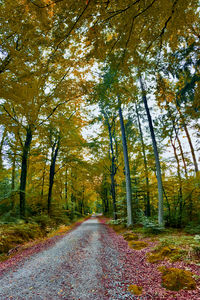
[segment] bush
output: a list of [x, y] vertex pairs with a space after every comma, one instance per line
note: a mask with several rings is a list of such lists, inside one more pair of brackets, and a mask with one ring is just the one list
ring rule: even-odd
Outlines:
[[200, 245], [192, 245], [192, 253], [194, 257], [194, 258], [199, 260], [200, 258]]
[[53, 222], [49, 216], [47, 215], [38, 215], [34, 217], [32, 217], [30, 221], [37, 223], [40, 226], [41, 230], [42, 230], [46, 232], [48, 227], [52, 227], [54, 226]]
[[193, 222], [192, 222], [188, 224], [184, 229], [185, 232], [191, 234], [198, 234], [196, 235], [200, 234], [200, 224], [197, 224]]
[[120, 218], [116, 220], [110, 220], [108, 223], [108, 224], [113, 225], [124, 225], [124, 227], [127, 223], [127, 218]]
[[2, 226], [0, 229], [1, 234], [2, 232], [0, 239], [0, 253], [7, 253], [10, 249], [14, 248], [18, 245], [28, 241], [32, 239], [35, 239], [43, 236], [42, 235], [40, 228], [37, 224], [15, 224], [17, 225], [12, 225], [8, 227]]
[[145, 214], [141, 211], [138, 215], [138, 223], [143, 225], [143, 229], [144, 233], [153, 234], [159, 234], [165, 231], [164, 227], [159, 225], [159, 224], [152, 219], [144, 215]]

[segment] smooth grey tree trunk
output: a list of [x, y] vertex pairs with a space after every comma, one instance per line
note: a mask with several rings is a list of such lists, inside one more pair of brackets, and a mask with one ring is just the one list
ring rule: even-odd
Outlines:
[[198, 165], [194, 149], [192, 141], [190, 137], [189, 131], [188, 131], [184, 116], [183, 115], [179, 107], [177, 105], [177, 109], [181, 118], [181, 119], [183, 126], [185, 132], [187, 137], [188, 141], [191, 151], [191, 153], [193, 160], [195, 171], [196, 175], [197, 174], [199, 170], [198, 169]]
[[2, 154], [3, 145], [6, 137], [7, 131], [5, 128], [4, 131], [2, 135], [2, 138], [0, 144], [0, 169], [4, 168], [3, 167]]
[[125, 170], [126, 187], [126, 191], [127, 209], [127, 226], [132, 226], [133, 224], [133, 217], [132, 198], [131, 184], [130, 171], [129, 162], [127, 146], [126, 135], [125, 130], [123, 117], [120, 100], [119, 101], [119, 109], [118, 109], [120, 120], [121, 134], [123, 149], [124, 162]]
[[146, 198], [146, 215], [149, 217], [151, 215], [150, 200], [150, 196], [149, 179], [148, 168], [147, 163], [145, 147], [143, 136], [142, 128], [141, 125], [140, 118], [137, 106], [137, 103], [136, 106], [136, 111], [138, 123], [140, 135], [140, 138], [142, 146], [142, 150], [144, 163], [145, 173], [146, 187], [147, 191]]
[[151, 116], [149, 109], [147, 100], [146, 93], [141, 76], [140, 74], [139, 76], [140, 84], [142, 93], [142, 97], [145, 108], [147, 115], [152, 142], [154, 153], [156, 167], [156, 171], [158, 187], [158, 221], [159, 225], [163, 226], [164, 225], [163, 210], [163, 189], [162, 180], [160, 163], [157, 145], [154, 131], [153, 124]]
[[66, 209], [68, 210], [69, 209], [68, 202], [68, 168], [66, 165], [65, 174], [65, 195]]

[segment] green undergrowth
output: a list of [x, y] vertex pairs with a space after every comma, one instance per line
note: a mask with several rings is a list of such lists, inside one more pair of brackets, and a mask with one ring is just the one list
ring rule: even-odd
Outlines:
[[[142, 248], [147, 247], [149, 242], [155, 243], [155, 245], [147, 254], [147, 258], [148, 262], [153, 263], [158, 263], [167, 260], [171, 262], [180, 261], [192, 262], [200, 265], [200, 234], [192, 234], [186, 233], [185, 229], [183, 230], [171, 228], [162, 229], [159, 233], [157, 230], [148, 229], [144, 228], [141, 224], [137, 224], [131, 229], [126, 227], [124, 223], [117, 224], [114, 222], [108, 222], [109, 226], [113, 228], [118, 234], [122, 235], [132, 249], [139, 250], [144, 249]], [[142, 246], [139, 246], [140, 242], [143, 243], [148, 243]]]
[[172, 262], [174, 261], [183, 260], [188, 262], [193, 261], [197, 263], [199, 263], [200, 257], [200, 240], [198, 235], [187, 235], [183, 232], [180, 232], [176, 231], [173, 233], [172, 231], [170, 235], [163, 235], [157, 238], [158, 243], [151, 253], [151, 256], [149, 256], [149, 260], [153, 262], [156, 262], [156, 260], [168, 259]]
[[0, 224], [0, 261], [6, 260], [11, 255], [18, 251], [21, 246], [31, 241], [44, 239], [44, 238], [62, 234], [68, 231], [75, 222], [79, 220], [81, 221], [84, 218], [76, 218], [71, 221], [68, 217], [55, 217], [57, 218], [51, 217], [51, 218], [47, 215], [39, 215], [34, 217], [30, 218], [25, 221], [21, 220], [18, 220], [17, 223]]

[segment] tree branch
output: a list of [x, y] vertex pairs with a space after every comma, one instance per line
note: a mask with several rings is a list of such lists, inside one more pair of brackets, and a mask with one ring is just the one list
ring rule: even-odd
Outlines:
[[50, 6], [59, 2], [62, 2], [64, 0], [57, 0], [53, 1], [50, 3], [43, 6], [40, 5], [36, 3], [32, 0], [29, 0], [31, 3], [39, 8], [45, 8]]

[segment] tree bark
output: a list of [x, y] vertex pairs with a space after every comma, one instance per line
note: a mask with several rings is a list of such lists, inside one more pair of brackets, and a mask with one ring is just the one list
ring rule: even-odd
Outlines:
[[66, 208], [68, 211], [69, 206], [68, 208], [68, 169], [66, 166], [65, 173], [65, 196]]
[[2, 135], [2, 138], [0, 144], [0, 169], [4, 168], [3, 167], [2, 152], [4, 142], [7, 132], [7, 131], [5, 128]]
[[27, 172], [28, 156], [32, 139], [32, 130], [30, 126], [26, 129], [26, 139], [23, 148], [22, 159], [21, 168], [20, 187], [20, 218], [24, 218], [25, 216], [25, 206], [26, 198], [25, 194], [27, 178]]
[[133, 217], [132, 198], [131, 184], [130, 171], [129, 162], [127, 146], [126, 135], [125, 130], [123, 117], [120, 100], [118, 98], [119, 104], [119, 110], [118, 108], [119, 113], [121, 130], [121, 134], [123, 149], [124, 162], [125, 170], [126, 186], [126, 190], [127, 208], [127, 226], [132, 226], [133, 224]]
[[158, 221], [159, 225], [163, 226], [164, 225], [163, 212], [163, 191], [162, 180], [160, 163], [157, 145], [154, 131], [153, 124], [151, 116], [149, 109], [147, 100], [146, 93], [142, 80], [141, 75], [139, 76], [141, 89], [142, 93], [142, 97], [145, 108], [147, 115], [149, 125], [151, 136], [154, 153], [156, 168], [158, 187]]
[[56, 159], [58, 154], [59, 148], [59, 144], [60, 146], [59, 140], [56, 144], [55, 153], [53, 148], [52, 150], [52, 155], [50, 168], [49, 183], [48, 200], [48, 214], [51, 214], [51, 208], [52, 192], [54, 180], [55, 170]]
[[116, 169], [115, 162], [115, 156], [113, 147], [113, 143], [111, 129], [110, 125], [107, 119], [107, 123], [109, 134], [110, 143], [111, 157], [111, 170], [110, 174], [111, 178], [111, 192], [113, 203], [113, 214], [114, 220], [117, 220], [117, 216], [116, 201], [116, 197], [115, 180]]
[[171, 143], [174, 151], [174, 155], [177, 163], [177, 172], [179, 183], [179, 196], [178, 194], [179, 202], [179, 211], [178, 226], [181, 226], [182, 221], [183, 205], [183, 199], [182, 188], [182, 184], [181, 171], [179, 158], [177, 152], [177, 150], [175, 144], [174, 145], [171, 135], [170, 137]]
[[146, 196], [146, 215], [149, 217], [151, 215], [150, 200], [150, 193], [149, 182], [148, 169], [146, 155], [145, 146], [144, 142], [142, 129], [141, 125], [140, 118], [137, 106], [137, 103], [136, 106], [136, 111], [138, 123], [140, 135], [140, 138], [142, 146], [142, 150], [144, 163], [145, 173], [146, 187], [147, 191]]
[[11, 187], [12, 191], [14, 191], [15, 187], [15, 180], [16, 166], [16, 150], [15, 148], [13, 152], [12, 163], [12, 172]]
[[175, 126], [175, 123], [174, 125], [174, 129], [177, 141], [178, 141], [179, 148], [181, 153], [182, 161], [183, 161], [185, 176], [187, 180], [188, 178], [187, 167], [184, 154], [180, 139], [179, 138], [177, 130]]
[[181, 119], [183, 126], [185, 132], [187, 137], [188, 141], [191, 151], [191, 153], [193, 160], [195, 171], [196, 175], [197, 174], [199, 170], [198, 171], [198, 166], [196, 157], [194, 149], [191, 138], [190, 137], [189, 130], [188, 132], [187, 126], [185, 122], [184, 116], [183, 115], [179, 107], [177, 107], [177, 109], [181, 118]]

